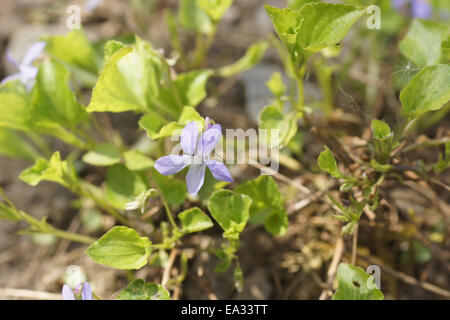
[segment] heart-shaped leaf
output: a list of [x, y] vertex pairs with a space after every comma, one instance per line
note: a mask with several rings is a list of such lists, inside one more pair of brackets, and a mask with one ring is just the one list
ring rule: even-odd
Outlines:
[[427, 67], [415, 75], [401, 92], [400, 95], [400, 99], [404, 112], [411, 118], [417, 117], [429, 111], [441, 109], [450, 99], [450, 65], [439, 64], [441, 65], [438, 65]]
[[338, 268], [337, 276], [338, 282], [338, 290], [333, 296], [333, 300], [384, 300], [384, 295], [375, 285], [373, 277], [365, 272], [362, 268], [352, 265], [344, 263], [341, 263]]
[[239, 238], [239, 233], [242, 232], [249, 218], [249, 211], [252, 201], [250, 197], [240, 194], [235, 194], [234, 192], [227, 190], [221, 190], [213, 193], [208, 202], [208, 208], [215, 220], [217, 221], [224, 231], [224, 237], [235, 239]]
[[86, 252], [95, 262], [109, 266], [118, 269], [139, 269], [146, 265], [151, 251], [151, 243], [147, 237], [141, 237], [134, 229], [123, 226], [116, 226], [110, 230], [98, 240], [89, 247]]

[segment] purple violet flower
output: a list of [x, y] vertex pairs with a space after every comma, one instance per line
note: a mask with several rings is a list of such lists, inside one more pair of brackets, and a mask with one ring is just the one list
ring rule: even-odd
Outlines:
[[171, 175], [177, 173], [187, 166], [191, 166], [186, 176], [186, 183], [188, 191], [191, 195], [196, 195], [204, 183], [204, 178], [206, 167], [208, 167], [215, 179], [230, 182], [234, 182], [226, 166], [220, 161], [210, 159], [210, 154], [222, 136], [222, 129], [220, 124], [211, 125], [209, 119], [206, 119], [205, 130], [200, 136], [196, 121], [189, 122], [183, 129], [181, 133], [181, 146], [183, 151], [183, 155], [179, 155], [173, 154], [161, 157], [155, 163], [154, 168], [160, 173], [164, 175]]
[[20, 69], [18, 73], [11, 75], [5, 78], [1, 82], [1, 85], [9, 81], [19, 79], [27, 88], [29, 91], [33, 85], [38, 72], [38, 68], [31, 65], [35, 59], [36, 60], [43, 51], [45, 47], [46, 43], [42, 41], [33, 44], [27, 51], [21, 63], [19, 63], [11, 56], [9, 52], [6, 53], [6, 57], [8, 61], [18, 69]]
[[99, 6], [102, 1], [103, 0], [89, 0], [85, 3], [84, 7], [87, 12], [91, 12]]
[[91, 288], [88, 282], [84, 282], [83, 284], [79, 284], [74, 291], [66, 284], [63, 287], [62, 292], [63, 300], [77, 300], [76, 298], [79, 294], [80, 288], [82, 285], [81, 296], [81, 300], [93, 300], [92, 297], [92, 293]]
[[416, 18], [427, 19], [431, 17], [433, 9], [432, 8], [431, 4], [426, 0], [391, 0], [392, 5], [394, 9], [398, 11], [402, 11], [409, 2], [411, 5], [411, 9], [410, 13], [412, 17]]

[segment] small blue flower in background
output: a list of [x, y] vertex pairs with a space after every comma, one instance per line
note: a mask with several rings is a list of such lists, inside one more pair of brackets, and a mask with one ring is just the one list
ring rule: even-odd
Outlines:
[[81, 296], [81, 300], [93, 300], [92, 297], [92, 293], [91, 288], [88, 282], [84, 282], [83, 284], [79, 284], [74, 291], [66, 284], [63, 287], [62, 292], [63, 300], [77, 300], [76, 298], [79, 294], [80, 288], [82, 285]]
[[30, 90], [33, 85], [38, 72], [38, 68], [32, 65], [33, 61], [37, 59], [43, 51], [45, 47], [46, 43], [41, 41], [33, 44], [27, 51], [21, 63], [19, 63], [13, 58], [11, 56], [9, 52], [6, 53], [6, 57], [9, 62], [16, 67], [19, 71], [18, 73], [11, 75], [5, 78], [1, 81], [1, 85], [9, 81], [18, 79]]
[[415, 18], [428, 19], [431, 17], [433, 9], [432, 8], [431, 4], [426, 0], [391, 0], [392, 5], [397, 11], [401, 11], [403, 9], [409, 4], [411, 4], [411, 10], [410, 12], [411, 16]]
[[164, 175], [171, 175], [177, 173], [187, 166], [191, 166], [186, 176], [186, 183], [188, 191], [191, 195], [196, 195], [204, 183], [204, 178], [206, 167], [208, 167], [215, 179], [228, 182], [232, 182], [233, 180], [226, 166], [220, 161], [210, 159], [210, 154], [222, 136], [222, 129], [220, 124], [211, 125], [210, 121], [207, 117], [205, 126], [206, 130], [200, 136], [198, 127], [195, 121], [188, 123], [183, 129], [181, 133], [181, 146], [183, 151], [183, 155], [177, 155], [173, 154], [161, 157], [156, 162], [154, 167], [160, 173]]
[[87, 12], [92, 12], [96, 7], [97, 9], [98, 5], [103, 1], [101, 0], [89, 0], [85, 3], [84, 7]]

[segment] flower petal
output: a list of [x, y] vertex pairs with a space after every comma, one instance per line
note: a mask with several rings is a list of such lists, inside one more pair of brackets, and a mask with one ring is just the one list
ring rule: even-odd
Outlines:
[[88, 282], [84, 282], [83, 288], [82, 291], [82, 300], [92, 300], [92, 293], [91, 288]]
[[212, 120], [208, 117], [206, 117], [205, 120], [205, 129], [208, 130], [212, 125]]
[[89, 0], [85, 3], [84, 8], [87, 12], [90, 12], [94, 10], [101, 2], [101, 0]]
[[174, 174], [180, 171], [188, 164], [189, 160], [189, 156], [184, 155], [180, 156], [181, 155], [169, 154], [171, 155], [164, 156], [158, 159], [155, 163], [154, 168], [160, 173], [164, 175], [169, 175]]
[[412, 16], [418, 18], [424, 19], [428, 19], [432, 14], [432, 9], [431, 5], [427, 2], [423, 0], [413, 0], [412, 3]]
[[21, 80], [23, 84], [28, 84], [29, 82], [33, 82], [35, 81], [31, 81], [35, 79], [38, 73], [38, 68], [31, 66], [26, 66], [24, 65], [20, 67], [21, 79]]
[[233, 179], [228, 169], [222, 162], [215, 160], [207, 160], [205, 162], [215, 179], [228, 182], [233, 182]]
[[11, 75], [4, 78], [0, 83], [1, 84], [3, 84], [9, 81], [20, 79], [21, 79], [22, 76], [21, 73], [17, 73], [12, 75]]
[[63, 287], [62, 292], [63, 300], [76, 300], [73, 292], [69, 286], [65, 284]]
[[406, 0], [391, 0], [391, 3], [394, 9], [395, 8], [397, 10], [401, 9], [406, 3]]
[[204, 182], [204, 178], [206, 166], [205, 164], [194, 164], [196, 165], [191, 165], [191, 166], [186, 176], [186, 183], [189, 194], [195, 196], [198, 192], [202, 186]]
[[219, 141], [222, 135], [222, 129], [220, 124], [214, 124], [202, 134], [202, 155], [205, 156], [209, 155], [211, 152], [215, 147]]
[[182, 149], [184, 153], [190, 155], [194, 155], [198, 137], [198, 129], [197, 125], [195, 121], [192, 121], [186, 125], [183, 129], [181, 133], [181, 143]]
[[19, 66], [20, 64], [14, 59], [9, 51], [8, 52], [7, 50], [5, 55], [8, 62], [17, 68], [19, 68]]
[[22, 65], [30, 65], [35, 59], [39, 57], [39, 56], [43, 51], [45, 47], [46, 43], [43, 41], [39, 41], [41, 42], [37, 42], [32, 45], [31, 45], [26, 53], [24, 58], [22, 62]]

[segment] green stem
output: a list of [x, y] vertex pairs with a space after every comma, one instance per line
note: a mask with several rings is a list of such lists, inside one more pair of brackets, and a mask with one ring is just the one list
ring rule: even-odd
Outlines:
[[164, 249], [168, 249], [168, 250], [173, 248], [173, 245], [170, 245], [163, 243], [159, 244], [152, 244], [152, 248], [155, 249], [159, 249], [157, 250]]
[[304, 78], [301, 77], [297, 78], [298, 93], [297, 108], [299, 112], [303, 112], [304, 110], [304, 92], [303, 79]]
[[304, 96], [304, 83], [303, 79], [305, 74], [306, 68], [306, 64], [304, 64], [296, 73], [297, 87], [298, 95], [296, 107], [298, 112], [303, 114], [304, 110], [305, 97]]
[[25, 212], [18, 209], [6, 195], [0, 187], [0, 194], [4, 199], [11, 209], [15, 211], [22, 219], [26, 221], [29, 225], [42, 233], [55, 235], [60, 238], [86, 244], [91, 244], [97, 240], [93, 238], [85, 235], [68, 232], [55, 228], [49, 224], [44, 220], [41, 221], [31, 216]]
[[15, 208], [16, 212], [29, 224], [33, 227], [42, 233], [51, 234], [60, 238], [90, 245], [97, 240], [93, 238], [88, 236], [69, 232], [58, 229], [55, 228], [44, 221], [40, 221], [24, 212], [19, 210]]
[[401, 153], [405, 153], [414, 149], [416, 149], [422, 147], [428, 147], [439, 146], [448, 142], [450, 142], [450, 137], [445, 137], [437, 139], [432, 139], [421, 142], [417, 142], [410, 145], [402, 150], [401, 149]]
[[86, 191], [89, 188], [85, 188], [84, 189], [83, 184], [87, 184], [86, 182], [82, 182], [82, 184], [72, 189], [71, 191], [77, 194], [82, 197], [92, 199], [95, 203], [118, 221], [123, 224], [128, 226], [132, 226], [132, 224], [122, 215], [114, 209], [107, 203], [101, 199], [95, 196], [92, 192]]
[[192, 68], [198, 68], [202, 66], [204, 64], [207, 52], [208, 52], [212, 45], [217, 31], [217, 23], [215, 23], [212, 28], [212, 32], [207, 35], [206, 40], [202, 34], [198, 34], [196, 42], [196, 46], [194, 50], [194, 56], [192, 64]]
[[417, 119], [418, 118], [414, 118], [411, 120], [409, 120], [403, 128], [404, 129], [400, 132], [402, 132], [399, 138], [403, 138], [406, 134], [413, 126], [415, 123]]
[[76, 242], [87, 244], [89, 245], [96, 241], [94, 238], [88, 236], [72, 233], [57, 229], [53, 228], [52, 229], [52, 234], [60, 238], [70, 240]]
[[161, 192], [159, 192], [160, 196], [161, 199], [165, 208], [166, 213], [168, 217], [169, 221], [171, 224], [174, 230], [179, 230], [178, 226], [176, 224], [173, 217], [172, 212], [168, 203], [164, 196]]

